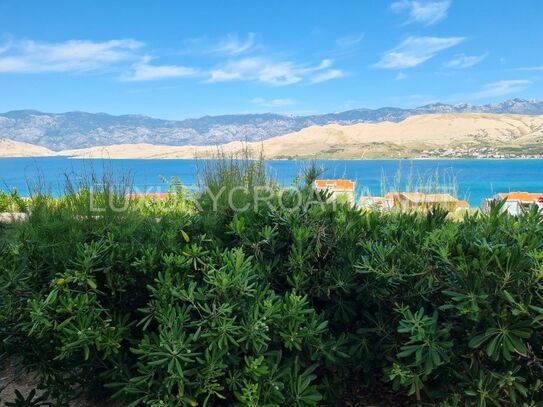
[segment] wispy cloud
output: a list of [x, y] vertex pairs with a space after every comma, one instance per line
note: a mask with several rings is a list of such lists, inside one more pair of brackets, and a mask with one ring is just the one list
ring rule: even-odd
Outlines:
[[264, 57], [250, 57], [236, 60], [232, 60], [218, 67], [210, 72], [210, 76], [207, 82], [244, 81], [256, 81], [271, 85], [279, 86], [295, 84], [300, 82], [317, 83], [337, 78], [343, 75], [342, 71], [338, 69], [331, 69], [333, 61], [329, 59], [324, 59], [316, 66], [312, 66], [294, 63], [293, 61], [273, 61]]
[[309, 83], [314, 84], [324, 82], [335, 79], [341, 78], [345, 76], [345, 74], [342, 70], [338, 69], [330, 69], [330, 70], [323, 71], [325, 72], [315, 74], [309, 81]]
[[485, 84], [482, 89], [469, 95], [468, 94], [468, 98], [475, 99], [484, 99], [488, 98], [504, 96], [524, 91], [533, 83], [529, 80], [503, 80], [495, 82]]
[[198, 75], [198, 71], [194, 68], [177, 65], [154, 65], [150, 64], [151, 58], [149, 57], [145, 57], [140, 61], [132, 65], [132, 70], [127, 74], [122, 76], [120, 80], [127, 81], [147, 81], [167, 79], [187, 77]]
[[478, 56], [472, 56], [460, 55], [449, 61], [444, 64], [445, 68], [460, 69], [464, 69], [478, 64], [484, 60], [488, 55], [486, 52], [485, 54]]
[[396, 76], [396, 80], [403, 80], [407, 78], [407, 75], [405, 73], [401, 72], [399, 72]]
[[414, 67], [419, 65], [434, 57], [439, 52], [459, 44], [466, 39], [463, 37], [408, 37], [396, 47], [386, 53], [377, 64], [373, 67], [385, 69], [401, 69]]
[[270, 85], [279, 86], [301, 83], [308, 84], [315, 84], [343, 77], [345, 72], [333, 66], [332, 59], [324, 59], [317, 63], [301, 63], [294, 60], [274, 58], [271, 54], [263, 52], [263, 48], [258, 45], [257, 35], [250, 32], [247, 36], [241, 37], [231, 34], [207, 48], [201, 47], [213, 58], [212, 62], [197, 60], [194, 65], [188, 64], [177, 55], [175, 60], [167, 64], [161, 63], [158, 54], [156, 59], [143, 53], [144, 43], [131, 39], [115, 39], [107, 41], [76, 40], [54, 43], [39, 42], [31, 40], [21, 40], [0, 42], [0, 74], [13, 73], [23, 74], [89, 72], [87, 71], [112, 72], [120, 81], [129, 82], [153, 81], [193, 77], [203, 82], [252, 81]]
[[250, 50], [254, 48], [256, 44], [257, 37], [255, 33], [249, 33], [245, 39], [240, 39], [237, 35], [233, 34], [229, 34], [214, 47], [210, 51], [218, 53], [223, 53], [227, 55], [236, 55], [241, 54]]
[[207, 38], [196, 38], [185, 40], [186, 49], [186, 53], [203, 54], [214, 56], [237, 56], [251, 52], [259, 49], [258, 35], [255, 33], [249, 33], [245, 36], [241, 36], [235, 33], [231, 33], [218, 40], [212, 41]]
[[143, 46], [143, 43], [132, 39], [118, 39], [101, 42], [97, 42], [85, 40], [73, 40], [57, 43], [43, 43], [30, 40], [15, 41], [8, 45], [3, 47], [2, 57], [0, 57], [0, 73], [34, 73], [57, 72], [77, 72], [98, 70], [119, 62], [135, 58], [135, 51]]
[[249, 100], [251, 104], [254, 104], [263, 107], [272, 107], [270, 108], [289, 106], [295, 104], [294, 100], [290, 98], [285, 98], [267, 99], [260, 97]]
[[429, 1], [419, 1], [402, 0], [394, 2], [391, 6], [391, 10], [396, 13], [408, 12], [408, 18], [407, 23], [416, 22], [431, 25], [443, 20], [447, 16], [448, 10], [452, 2], [451, 0]]
[[351, 48], [356, 46], [363, 40], [364, 36], [364, 34], [360, 34], [358, 35], [354, 35], [342, 37], [337, 39], [336, 42], [337, 46], [342, 49], [346, 49]]

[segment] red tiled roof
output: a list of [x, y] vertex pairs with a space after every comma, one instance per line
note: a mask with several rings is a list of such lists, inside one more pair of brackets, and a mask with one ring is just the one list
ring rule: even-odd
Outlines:
[[354, 190], [355, 184], [353, 181], [345, 179], [332, 179], [328, 180], [315, 180], [314, 184], [316, 188], [324, 189], [328, 188], [332, 188], [344, 190]]
[[538, 193], [518, 192], [512, 192], [508, 193], [502, 193], [498, 194], [499, 198], [514, 201], [519, 201], [527, 203], [537, 202], [543, 197], [543, 193]]

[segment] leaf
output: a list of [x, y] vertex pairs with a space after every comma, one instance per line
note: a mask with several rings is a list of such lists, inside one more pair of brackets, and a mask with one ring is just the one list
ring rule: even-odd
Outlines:
[[86, 280], [89, 287], [94, 290], [97, 288], [97, 285], [95, 281], [89, 278], [89, 279]]
[[414, 345], [416, 346], [404, 346], [402, 347], [402, 351], [397, 354], [397, 357], [404, 358], [402, 357], [407, 357], [411, 355], [420, 348], [419, 347], [419, 346]]
[[55, 288], [54, 290], [51, 291], [47, 297], [44, 302], [46, 305], [50, 305], [54, 303], [56, 301], [58, 292]]
[[489, 337], [486, 333], [482, 334], [481, 334], [474, 337], [470, 340], [468, 346], [471, 348], [477, 348], [481, 346]]
[[527, 352], [527, 348], [523, 341], [518, 337], [514, 335], [509, 335], [505, 338], [510, 341], [510, 350], [511, 350], [523, 356], [526, 356]]
[[497, 348], [499, 344], [501, 344], [500, 336], [499, 335], [495, 335], [497, 336], [494, 336], [488, 345], [486, 349], [486, 352], [489, 357], [491, 357], [494, 355], [496, 355]]

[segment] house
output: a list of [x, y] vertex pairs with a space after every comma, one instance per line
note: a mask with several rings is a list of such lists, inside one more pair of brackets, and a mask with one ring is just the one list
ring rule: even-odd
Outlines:
[[384, 197], [363, 196], [360, 197], [358, 206], [363, 209], [370, 209], [384, 211], [390, 211], [393, 207], [393, 201]]
[[464, 200], [458, 200], [456, 206], [456, 211], [468, 210], [469, 208], [469, 202]]
[[315, 180], [313, 184], [314, 189], [318, 191], [325, 191], [330, 194], [330, 198], [335, 201], [335, 200], [344, 201], [355, 205], [355, 182], [347, 179], [323, 179], [321, 180]]
[[389, 210], [396, 209], [404, 212], [415, 211], [426, 211], [432, 208], [440, 207], [451, 212], [468, 209], [470, 204], [466, 201], [461, 201], [448, 194], [427, 194], [419, 192], [391, 192], [382, 197], [362, 197], [360, 201], [360, 206], [364, 208], [372, 208], [384, 210]]
[[503, 210], [512, 215], [519, 215], [523, 213], [523, 211], [528, 210], [535, 205], [543, 212], [543, 193], [513, 192], [501, 193], [497, 194], [492, 198], [486, 199], [484, 203], [484, 208], [488, 210], [491, 202], [505, 201], [503, 208]]
[[439, 207], [452, 212], [456, 211], [458, 200], [449, 194], [428, 194], [417, 192], [402, 192], [394, 195], [394, 207], [400, 207], [402, 211], [406, 211], [421, 210], [426, 211], [433, 208]]

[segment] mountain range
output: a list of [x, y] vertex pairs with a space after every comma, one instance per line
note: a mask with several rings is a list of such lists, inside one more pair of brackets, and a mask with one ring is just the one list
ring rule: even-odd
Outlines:
[[477, 113], [543, 115], [543, 101], [533, 100], [512, 99], [500, 103], [483, 105], [434, 103], [411, 109], [391, 107], [375, 109], [362, 108], [340, 112], [315, 115], [297, 116], [268, 113], [262, 114], [244, 114], [213, 116], [181, 120], [163, 120], [140, 115], [123, 115], [117, 116], [104, 113], [71, 112], [63, 113], [48, 113], [32, 110], [19, 110], [0, 114], [0, 138], [47, 148], [54, 151], [126, 144], [146, 144], [176, 146], [200, 146], [224, 144], [236, 141], [260, 141], [298, 131], [311, 126], [322, 126], [330, 124], [351, 125], [362, 123], [399, 122], [411, 116], [441, 113]]

